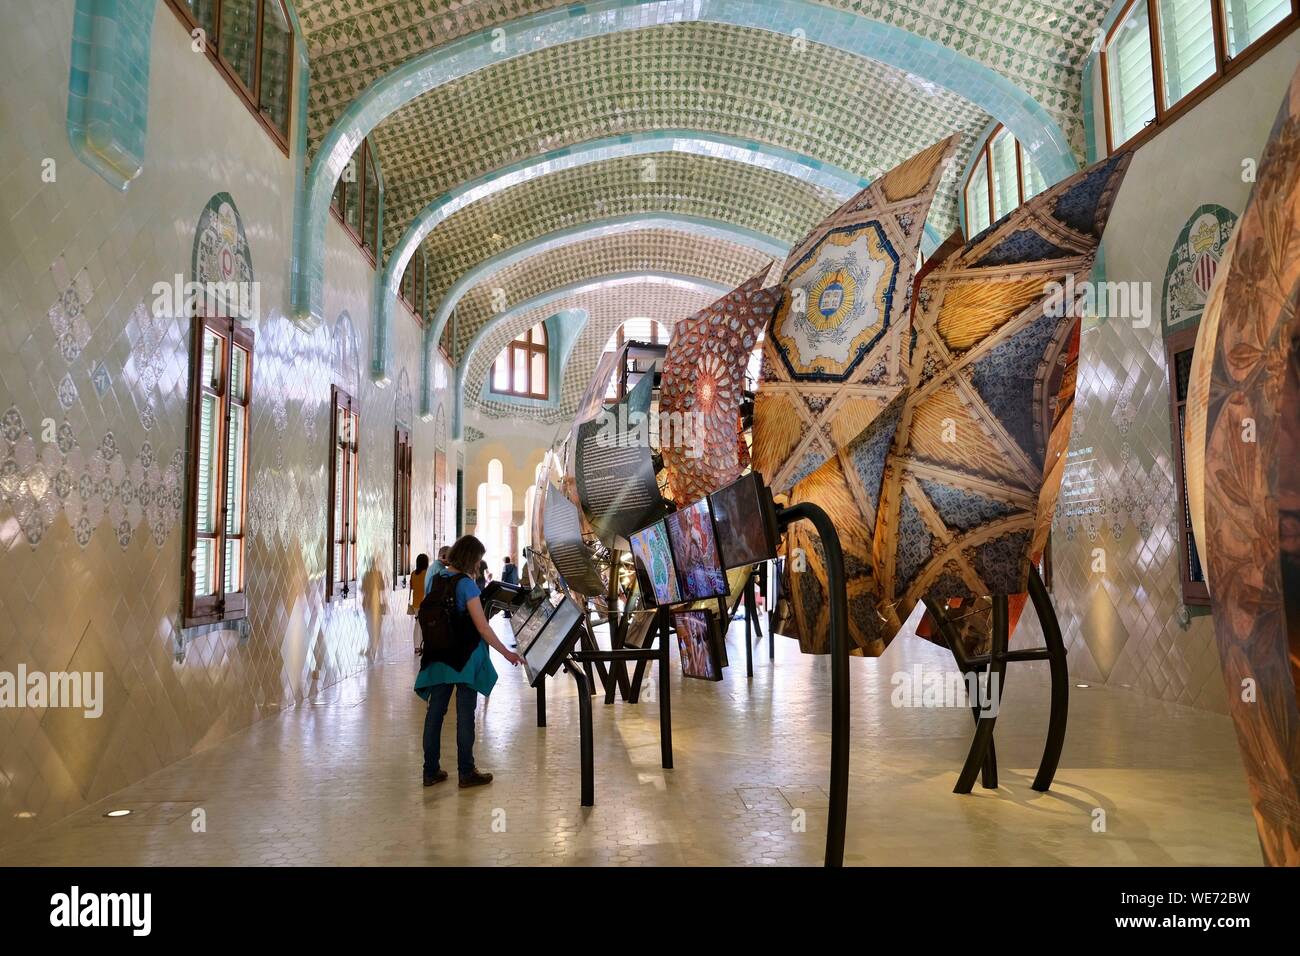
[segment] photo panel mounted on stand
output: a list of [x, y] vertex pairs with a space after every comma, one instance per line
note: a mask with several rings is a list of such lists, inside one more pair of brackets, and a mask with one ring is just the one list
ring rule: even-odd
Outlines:
[[519, 651], [530, 685], [536, 687], [542, 678], [554, 675], [580, 638], [585, 611], [582, 605], [572, 597], [565, 595], [556, 602], [545, 601], [530, 617], [525, 626], [528, 642], [525, 646], [523, 631], [519, 641]]

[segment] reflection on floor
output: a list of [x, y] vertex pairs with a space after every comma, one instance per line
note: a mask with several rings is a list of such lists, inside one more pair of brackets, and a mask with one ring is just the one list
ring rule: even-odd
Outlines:
[[[422, 703], [410, 692], [416, 665], [405, 648], [391, 648], [376, 666], [299, 709], [269, 720], [0, 851], [0, 865], [821, 864], [824, 843], [829, 736], [827, 660], [800, 656], [794, 642], [778, 637], [774, 664], [762, 644], [752, 682], [745, 678], [743, 629], [736, 625], [729, 636], [730, 667], [721, 685], [681, 679], [674, 655], [671, 691], [676, 769], [661, 770], [657, 703], [595, 705], [596, 807], [579, 807], [577, 707], [573, 682], [563, 675], [548, 682], [548, 727], [535, 727], [535, 698], [519, 672], [497, 660], [503, 679], [478, 716], [477, 762], [497, 775], [490, 787], [460, 792], [454, 785], [454, 706], [444, 729], [444, 767], [453, 771], [451, 782], [426, 790], [420, 786]], [[949, 654], [915, 637], [900, 637], [882, 659], [851, 661], [853, 733], [847, 863], [861, 865], [1258, 865], [1260, 858], [1246, 787], [1229, 719], [1120, 690], [1072, 688], [1069, 735], [1054, 792], [1037, 795], [1029, 786], [1040, 752], [1046, 717], [1046, 673], [1037, 665], [1013, 665], [997, 733], [1002, 789], [957, 796], [950, 792], [969, 742], [972, 720], [968, 709], [891, 707], [892, 675], [921, 666], [928, 672], [952, 669]], [[134, 810], [124, 818], [102, 816], [114, 807]]]

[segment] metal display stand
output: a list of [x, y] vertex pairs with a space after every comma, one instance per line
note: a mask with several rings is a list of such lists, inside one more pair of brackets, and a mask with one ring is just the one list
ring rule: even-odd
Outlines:
[[1030, 565], [1028, 591], [1044, 633], [1045, 647], [1013, 651], [1008, 650], [1009, 632], [1008, 600], [1006, 595], [993, 595], [991, 645], [989, 654], [966, 657], [953, 621], [944, 607], [926, 598], [925, 605], [966, 678], [984, 668], [990, 694], [996, 693], [999, 706], [990, 713], [985, 712], [978, 701], [973, 702], [976, 731], [953, 793], [970, 794], [977, 774], [981, 775], [982, 787], [995, 790], [998, 785], [996, 754], [993, 737], [1001, 696], [1005, 689], [1006, 664], [1013, 662], [1048, 660], [1050, 669], [1051, 693], [1047, 738], [1032, 789], [1043, 792], [1050, 788], [1060, 759], [1068, 720], [1068, 666], [1058, 620], [1037, 568]]
[[[673, 769], [673, 757], [669, 679], [670, 660], [667, 610], [660, 607], [657, 611], [659, 648], [613, 648], [609, 650], [586, 648], [571, 651], [563, 666], [577, 682], [580, 713], [580, 732], [582, 736], [582, 806], [594, 806], [594, 773], [591, 696], [594, 692], [585, 671], [592, 665], [614, 664], [659, 662], [658, 696], [661, 743], [661, 762], [663, 769]], [[639, 665], [634, 693], [629, 688], [628, 701], [635, 703], [639, 694], [641, 669]], [[607, 693], [611, 693], [617, 682], [611, 674]]]
[[782, 531], [797, 520], [807, 520], [812, 524], [820, 537], [827, 574], [827, 594], [829, 609], [831, 672], [831, 760], [827, 830], [824, 865], [828, 867], [842, 867], [846, 830], [850, 739], [847, 604], [843, 557], [838, 534], [830, 518], [822, 508], [810, 502], [802, 502], [793, 506], [775, 509], [777, 524]]

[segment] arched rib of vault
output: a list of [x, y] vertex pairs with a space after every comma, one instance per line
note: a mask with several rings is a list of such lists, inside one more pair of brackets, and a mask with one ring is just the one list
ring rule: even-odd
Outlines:
[[[596, 139], [519, 162], [462, 185], [430, 202], [411, 222], [386, 258], [379, 292], [372, 339], [372, 376], [377, 380], [386, 380], [391, 366], [388, 344], [400, 281], [411, 258], [423, 239], [444, 220], [472, 203], [490, 197], [512, 187], [552, 173], [617, 158], [652, 156], [665, 151], [716, 157], [786, 175], [833, 194], [837, 203], [868, 185], [868, 179], [775, 146], [696, 130], [672, 129]], [[923, 249], [928, 254], [941, 241], [938, 233], [927, 223]]]
[[[495, 273], [535, 255], [568, 245], [615, 235], [632, 228], [669, 229], [746, 246], [774, 259], [784, 259], [790, 242], [761, 234], [728, 221], [676, 214], [636, 214], [590, 222], [559, 230], [504, 251], [471, 269], [456, 281], [444, 299], [445, 311], [439, 310], [443, 322], [466, 291]], [[432, 360], [442, 326], [435, 320], [425, 325], [421, 415], [427, 419], [432, 413]], [[462, 370], [466, 362], [462, 357], [457, 364]]]
[[430, 301], [438, 303], [431, 320], [432, 334], [441, 342], [447, 319], [467, 287], [462, 279], [504, 249], [523, 247], [533, 240], [590, 222], [627, 217], [666, 215], [729, 223], [752, 234], [768, 237], [788, 248], [839, 205], [835, 195], [782, 174], [716, 157], [668, 153], [654, 157], [654, 167], [648, 170], [639, 156], [624, 157], [557, 172], [507, 189], [457, 212], [429, 234], [422, 246], [427, 261]]
[[503, 60], [595, 35], [641, 29], [648, 23], [715, 22], [784, 34], [793, 41], [820, 43], [905, 70], [922, 80], [965, 96], [1010, 128], [1029, 151], [1049, 183], [1063, 177], [1076, 167], [1066, 136], [1044, 108], [1007, 78], [961, 53], [892, 25], [804, 0], [647, 0], [600, 0], [594, 3], [522, 17], [496, 33], [486, 30], [410, 58], [371, 84], [344, 109], [323, 140], [310, 169], [301, 204], [295, 215], [295, 251], [291, 292], [293, 317], [307, 327], [323, 319], [323, 244], [330, 199], [341, 172], [363, 138], [390, 114], [427, 91]]
[[495, 417], [523, 417], [553, 424], [570, 420], [608, 337], [628, 318], [650, 316], [669, 326], [701, 309], [727, 291], [730, 286], [693, 276], [649, 273], [606, 275], [564, 287], [518, 305], [478, 332], [464, 361], [457, 368], [454, 391], [454, 437], [462, 435], [465, 395], [478, 396], [482, 391], [490, 361], [477, 361], [476, 356], [493, 356], [519, 332], [562, 311], [582, 311], [588, 318], [561, 370], [559, 402], [552, 408], [522, 406], [514, 403], [475, 400], [480, 410]]
[[[646, 273], [688, 275], [733, 288], [775, 260], [761, 251], [727, 240], [705, 237], [679, 230], [630, 226], [616, 233], [556, 247], [500, 269], [465, 291], [456, 307], [455, 341], [442, 343], [453, 357], [468, 356], [469, 345], [479, 330], [519, 304], [559, 288], [590, 282], [600, 275]], [[479, 356], [489, 362], [495, 355]]]

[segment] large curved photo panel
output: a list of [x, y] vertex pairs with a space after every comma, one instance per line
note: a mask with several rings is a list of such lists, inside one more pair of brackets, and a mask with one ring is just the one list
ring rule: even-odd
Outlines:
[[1220, 296], [1214, 297], [1203, 321], [1216, 329], [1203, 339], [1209, 350], [1196, 355], [1196, 364], [1212, 363], [1208, 394], [1202, 393], [1204, 421], [1203, 469], [1189, 470], [1188, 483], [1204, 485], [1204, 546], [1216, 637], [1228, 701], [1246, 771], [1262, 853], [1269, 865], [1300, 866], [1300, 536], [1300, 480], [1296, 466], [1300, 450], [1300, 202], [1300, 70], [1293, 77], [1258, 168], [1258, 178], [1238, 225]]
[[785, 493], [857, 437], [906, 382], [904, 335], [912, 281], [926, 217], [943, 171], [954, 155], [958, 137], [952, 135], [898, 165], [847, 202], [817, 226], [791, 252], [784, 265], [781, 300], [764, 343], [760, 389], [756, 395], [752, 453], [754, 465], [775, 493]]
[[739, 423], [746, 367], [753, 351], [776, 310], [777, 290], [763, 288], [770, 266], [706, 308], [674, 326], [664, 362], [660, 393], [660, 449], [673, 501], [683, 507], [736, 480], [749, 465], [749, 452]]
[[913, 314], [912, 388], [886, 471], [872, 551], [885, 619], [894, 631], [923, 596], [936, 602], [1025, 592], [1030, 562], [1041, 552], [1055, 505], [1070, 426], [1081, 319], [1096, 291], [1088, 281], [1110, 209], [1133, 154], [1125, 151], [1079, 173], [1030, 200], [935, 264], [920, 282]]

